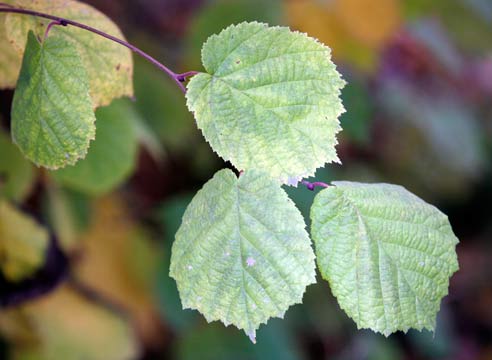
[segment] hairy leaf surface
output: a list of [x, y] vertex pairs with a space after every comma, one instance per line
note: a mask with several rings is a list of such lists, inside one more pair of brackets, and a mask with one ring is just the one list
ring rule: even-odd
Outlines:
[[7, 202], [0, 200], [0, 270], [7, 279], [13, 282], [22, 280], [30, 275], [34, 272], [43, 264], [45, 257], [45, 252], [48, 245], [49, 236], [46, 230], [35, 222], [32, 218], [22, 213]]
[[[90, 80], [90, 92], [95, 107], [107, 105], [115, 98], [133, 95], [133, 84], [132, 80], [133, 68], [132, 56], [130, 50], [116, 43], [88, 31], [71, 26], [54, 26], [50, 32], [50, 36], [56, 35], [61, 37], [75, 45], [82, 59]], [[16, 0], [15, 5], [80, 22], [124, 40], [123, 35], [116, 25], [106, 16], [89, 5], [71, 0]], [[9, 39], [22, 55], [26, 41], [26, 36], [29, 30], [33, 30], [38, 37], [43, 37], [46, 27], [50, 22], [50, 20], [14, 14], [8, 14], [6, 21], [7, 35]]]
[[301, 302], [306, 286], [315, 281], [314, 256], [301, 214], [276, 181], [257, 171], [247, 171], [238, 179], [231, 170], [221, 170], [198, 192], [186, 210], [172, 249], [170, 275], [176, 279], [183, 307], [200, 310], [208, 321], [221, 320], [225, 325], [232, 324], [245, 331], [253, 342], [256, 329], [271, 317], [282, 317], [289, 306]]
[[85, 156], [90, 142], [94, 138], [95, 130], [95, 118], [90, 97], [87, 75], [76, 49], [73, 45], [62, 38], [50, 35], [41, 45], [32, 32], [29, 32], [28, 41], [20, 74], [12, 105], [12, 134], [14, 142], [17, 143], [24, 155], [36, 164], [51, 169], [59, 168], [69, 164], [73, 164], [79, 159]]
[[138, 146], [134, 118], [138, 116], [129, 104], [122, 100], [117, 100], [107, 107], [99, 108], [96, 112], [97, 123], [96, 138], [90, 148], [86, 157], [73, 166], [69, 166], [52, 173], [56, 179], [67, 186], [91, 195], [99, 195], [111, 190], [120, 184], [130, 175], [135, 165]]
[[330, 58], [330, 49], [304, 34], [292, 32], [287, 27], [269, 27], [265, 24], [251, 22], [228, 27], [219, 34], [211, 36], [202, 48], [202, 61], [207, 73], [201, 73], [193, 77], [188, 85], [187, 105], [195, 115], [198, 126], [214, 150], [223, 158], [231, 162], [236, 168], [244, 170], [254, 168], [262, 170], [284, 183], [295, 184], [302, 178], [313, 175], [316, 169], [328, 162], [338, 161], [335, 149], [336, 135], [340, 129], [338, 117], [344, 110], [339, 98], [340, 90], [345, 85]]
[[340, 305], [357, 324], [358, 328], [369, 328], [387, 335], [398, 330], [406, 331], [410, 328], [434, 330], [436, 316], [442, 299], [448, 292], [449, 277], [459, 268], [455, 248], [458, 242], [445, 215], [433, 206], [426, 203], [400, 186], [385, 184], [366, 184], [346, 182], [334, 182], [334, 186], [321, 191], [316, 197], [311, 210], [312, 236], [315, 244], [318, 266], [323, 277], [328, 281]]

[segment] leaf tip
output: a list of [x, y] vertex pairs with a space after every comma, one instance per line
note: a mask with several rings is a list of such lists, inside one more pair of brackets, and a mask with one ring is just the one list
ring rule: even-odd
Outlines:
[[255, 331], [254, 331], [247, 333], [247, 334], [250, 340], [253, 344], [256, 344], [256, 335]]

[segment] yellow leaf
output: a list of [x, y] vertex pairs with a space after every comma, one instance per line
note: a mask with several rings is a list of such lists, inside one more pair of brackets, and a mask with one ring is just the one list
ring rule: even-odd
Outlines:
[[398, 28], [401, 22], [399, 0], [339, 0], [334, 2], [334, 11], [337, 17], [352, 36], [363, 43], [375, 49], [381, 48], [385, 43]]
[[39, 225], [30, 217], [22, 213], [5, 201], [0, 201], [0, 268], [7, 279], [13, 282], [20, 281], [34, 273], [44, 263], [46, 249], [49, 241], [49, 236], [47, 231]]
[[5, 15], [1, 13], [0, 18], [0, 89], [7, 88], [14, 88], [18, 77], [21, 65], [21, 57], [16, 50], [8, 40], [6, 32], [5, 23]]
[[99, 293], [121, 305], [130, 313], [139, 334], [144, 341], [151, 344], [159, 341], [162, 335], [159, 331], [159, 325], [158, 316], [151, 296], [155, 269], [158, 253], [132, 219], [123, 200], [115, 196], [100, 199], [96, 204], [93, 213], [93, 221], [88, 231], [83, 235], [81, 242], [83, 258], [74, 269], [79, 279]]
[[65, 284], [49, 295], [20, 307], [0, 312], [0, 331], [15, 346], [13, 350], [16, 358], [29, 358], [46, 360], [59, 359], [69, 360], [84, 359], [98, 360], [115, 359], [132, 359], [137, 357], [138, 347], [135, 337], [129, 324], [118, 314], [84, 297]]
[[[132, 80], [133, 70], [132, 56], [130, 50], [119, 44], [87, 31], [71, 26], [55, 26], [51, 29], [52, 33], [63, 37], [76, 45], [90, 79], [90, 92], [95, 107], [107, 105], [115, 98], [133, 95], [133, 84]], [[124, 40], [123, 35], [116, 25], [106, 16], [89, 5], [72, 0], [15, 0], [16, 6], [58, 16], [80, 22]], [[33, 30], [38, 37], [42, 38], [49, 20], [29, 16], [9, 13], [6, 19], [7, 36], [20, 54], [24, 52], [28, 31]]]
[[376, 63], [379, 50], [394, 32], [400, 23], [400, 16], [398, 0], [381, 0], [376, 3], [366, 0], [324, 0], [320, 1], [312, 0], [289, 0], [287, 4], [287, 16], [289, 24], [294, 28], [307, 33], [312, 36], [317, 38], [331, 48], [336, 61], [346, 61], [362, 69], [371, 69]]

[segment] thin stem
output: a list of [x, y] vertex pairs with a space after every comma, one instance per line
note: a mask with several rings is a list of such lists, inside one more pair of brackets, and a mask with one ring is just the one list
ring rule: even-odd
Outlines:
[[314, 191], [315, 187], [321, 187], [326, 188], [330, 187], [330, 185], [323, 182], [309, 182], [305, 180], [301, 181], [301, 183], [306, 186], [308, 190]]
[[60, 25], [65, 26], [67, 25], [63, 23], [58, 21], [51, 21], [46, 28], [44, 35], [44, 40], [46, 40], [52, 27], [56, 25]]
[[199, 73], [196, 71], [189, 71], [184, 73], [178, 74], [177, 73], [177, 77], [179, 81], [184, 82], [187, 78], [195, 75]]
[[69, 25], [80, 28], [98, 35], [124, 46], [136, 53], [150, 62], [174, 80], [174, 81], [185, 94], [186, 90], [183, 84], [187, 77], [197, 74], [194, 72], [189, 72], [181, 74], [177, 74], [151, 56], [130, 43], [87, 25], [74, 21], [56, 16], [51, 15], [27, 9], [14, 8], [7, 4], [0, 3], [0, 12], [21, 14], [44, 18], [57, 22], [63, 26]]

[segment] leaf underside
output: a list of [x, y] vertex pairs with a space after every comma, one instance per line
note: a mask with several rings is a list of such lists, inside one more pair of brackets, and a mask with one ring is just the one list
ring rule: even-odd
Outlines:
[[335, 151], [336, 135], [340, 129], [338, 117], [344, 110], [339, 95], [344, 83], [331, 60], [330, 49], [304, 34], [292, 32], [287, 27], [269, 27], [265, 24], [254, 22], [230, 26], [217, 35], [211, 36], [204, 45], [202, 51], [202, 61], [207, 73], [201, 73], [193, 77], [188, 85], [187, 102], [190, 111], [194, 112], [198, 125], [207, 141], [222, 158], [231, 162], [237, 169], [244, 170], [255, 168], [263, 171], [282, 182], [295, 185], [301, 178], [313, 175], [316, 169], [328, 162], [339, 162]]
[[367, 328], [388, 335], [398, 330], [406, 331], [410, 328], [434, 330], [436, 317], [442, 298], [447, 295], [450, 276], [459, 269], [455, 249], [458, 242], [445, 215], [433, 206], [426, 203], [400, 186], [385, 184], [365, 184], [346, 182], [334, 182], [334, 186], [321, 191], [315, 198], [311, 211], [312, 226], [311, 232], [315, 246], [318, 266], [324, 279], [328, 281], [341, 307], [357, 324], [358, 328]]
[[50, 35], [42, 44], [38, 41], [33, 33], [29, 32], [24, 58], [12, 105], [12, 137], [26, 157], [39, 166], [54, 169], [73, 164], [79, 159], [85, 156], [90, 142], [95, 136], [95, 118], [91, 99], [89, 95], [89, 86], [86, 73], [76, 49], [73, 45], [62, 38]]
[[289, 306], [301, 302], [306, 286], [315, 281], [314, 255], [302, 216], [295, 206], [275, 180], [258, 171], [247, 171], [237, 179], [232, 170], [221, 170], [198, 192], [186, 210], [172, 249], [170, 275], [176, 280], [183, 307], [200, 310], [208, 321], [221, 320], [225, 325], [232, 324], [241, 329], [254, 341], [256, 329], [271, 317], [282, 317]]

